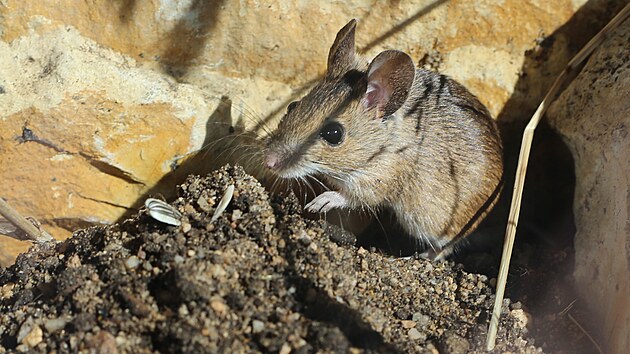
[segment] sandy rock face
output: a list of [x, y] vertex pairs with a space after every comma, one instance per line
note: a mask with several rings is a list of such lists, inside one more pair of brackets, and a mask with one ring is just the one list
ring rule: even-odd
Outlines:
[[[189, 133], [196, 122], [209, 114], [199, 91], [187, 85], [180, 85], [152, 71], [135, 68], [135, 62], [84, 38], [74, 29], [64, 28], [46, 34], [23, 37], [8, 44], [0, 41], [0, 84], [4, 92], [0, 97], [0, 117], [1, 179], [10, 182], [12, 188], [3, 190], [3, 197], [18, 210], [36, 217], [48, 228], [83, 222], [105, 223], [115, 220], [137, 197], [169, 170], [168, 161], [189, 151], [194, 143]], [[52, 230], [59, 237], [65, 234], [59, 230]]]
[[[54, 3], [29, 0], [0, 0], [0, 177], [6, 185], [2, 197], [24, 214], [36, 217], [57, 238], [67, 237], [71, 231], [88, 223], [111, 223], [135, 205], [142, 194], [161, 191], [174, 166], [180, 166], [180, 158], [228, 134], [233, 127], [264, 132], [260, 119], [268, 126], [297, 95], [324, 71], [328, 50], [337, 31], [351, 18], [358, 18], [357, 47], [371, 56], [385, 49], [400, 49], [409, 53], [420, 65], [441, 71], [464, 83], [497, 116], [515, 89], [526, 51], [536, 45], [536, 39], [561, 27], [586, 1], [564, 0], [550, 4], [534, 0], [470, 1], [403, 1], [379, 2], [356, 0], [323, 5], [319, 2], [198, 1], [136, 0], [59, 1]], [[0, 263], [10, 263], [12, 255], [28, 246], [1, 238], [0, 250]], [[197, 167], [219, 166], [224, 162], [202, 157], [177, 172], [182, 176], [188, 171], [203, 173]], [[568, 60], [567, 39], [561, 35], [554, 41], [559, 64]], [[545, 85], [528, 88], [527, 97], [541, 96]], [[542, 75], [541, 83], [553, 79]]]
[[510, 95], [518, 78], [525, 51], [533, 46], [536, 38], [551, 33], [570, 18], [586, 0], [563, 0], [554, 2], [510, 0], [454, 1], [436, 0], [386, 1], [356, 0], [322, 4], [318, 1], [228, 1], [162, 0], [86, 1], [60, 0], [53, 7], [49, 3], [30, 0], [5, 0], [1, 6], [5, 24], [0, 31], [0, 37], [8, 42], [31, 33], [43, 32], [64, 25], [74, 26], [83, 35], [99, 43], [140, 61], [157, 62], [161, 68], [178, 76], [185, 75], [191, 66], [202, 66], [231, 77], [256, 78], [302, 85], [318, 77], [325, 69], [325, 58], [336, 32], [352, 18], [358, 18], [357, 47], [372, 56], [384, 49], [399, 49], [408, 52], [416, 60], [435, 54], [439, 69], [470, 87], [496, 116]]
[[630, 345], [630, 248], [630, 128], [630, 49], [626, 41], [630, 36], [630, 21], [626, 21], [597, 51], [584, 69], [553, 105], [548, 115], [551, 123], [564, 137], [575, 159], [576, 185], [574, 208], [577, 231], [575, 238], [575, 276], [581, 296], [599, 316], [591, 328], [601, 328], [601, 343], [607, 345], [607, 353], [624, 353]]
[[[134, 60], [104, 48], [79, 34], [74, 28], [66, 27], [41, 35], [36, 34], [18, 39], [9, 44], [0, 42], [0, 143], [0, 178], [11, 186], [3, 189], [2, 197], [22, 213], [35, 217], [56, 237], [63, 238], [69, 235], [68, 231], [89, 223], [108, 223], [114, 221], [130, 208], [139, 197], [148, 191], [186, 155], [201, 148], [208, 136], [226, 130], [227, 126], [205, 128], [207, 120], [222, 103], [218, 98], [206, 95], [196, 86], [178, 83], [171, 77], [138, 65]], [[209, 82], [220, 82], [209, 86], [209, 91], [242, 94], [244, 85], [235, 80], [214, 76], [206, 76]], [[27, 245], [7, 240], [11, 253], [22, 250]]]

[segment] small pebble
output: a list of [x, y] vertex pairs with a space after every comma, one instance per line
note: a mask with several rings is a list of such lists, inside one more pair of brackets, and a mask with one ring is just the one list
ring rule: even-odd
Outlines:
[[463, 354], [468, 353], [470, 348], [470, 344], [467, 339], [460, 336], [453, 332], [447, 332], [444, 336], [444, 344], [446, 352], [456, 354]]
[[81, 266], [81, 262], [79, 256], [75, 254], [68, 259], [67, 263], [67, 267], [70, 268], [76, 268], [80, 266]]
[[430, 342], [427, 346], [427, 349], [430, 353], [435, 354], [440, 354], [440, 353], [435, 346], [431, 343]]
[[189, 315], [189, 311], [186, 305], [184, 304], [182, 304], [178, 309], [178, 315], [181, 317], [185, 317]]
[[34, 320], [30, 317], [23, 322], [18, 331], [17, 336], [17, 342], [23, 343], [25, 337], [32, 331], [34, 324]]
[[7, 299], [13, 296], [13, 289], [15, 286], [15, 284], [13, 283], [7, 283], [0, 288], [0, 295], [3, 299]]
[[526, 328], [527, 325], [529, 321], [529, 315], [522, 309], [516, 309], [511, 311], [511, 315], [516, 319], [516, 325], [520, 327], [521, 328]]
[[232, 211], [232, 215], [231, 219], [232, 221], [236, 221], [240, 219], [241, 219], [243, 214], [241, 210], [236, 209]]
[[310, 245], [312, 241], [310, 237], [306, 235], [301, 235], [298, 240], [301, 244], [305, 246], [309, 246]]
[[430, 321], [430, 317], [419, 312], [417, 312], [412, 315], [412, 321], [413, 321], [420, 327], [424, 327], [428, 325]]
[[43, 332], [41, 328], [37, 325], [34, 325], [31, 330], [21, 341], [21, 343], [26, 345], [31, 348], [35, 347], [36, 346], [43, 341]]
[[393, 277], [392, 276], [389, 280], [389, 285], [393, 287], [397, 287], [399, 286], [399, 282], [397, 278]]
[[112, 334], [106, 331], [94, 329], [92, 330], [97, 332], [90, 342], [90, 346], [94, 349], [94, 352], [99, 353], [117, 353], [118, 351], [116, 339]]
[[138, 267], [142, 262], [137, 256], [133, 255], [132, 255], [125, 260], [125, 264], [126, 268], [130, 269], [134, 269]]
[[284, 343], [281, 348], [279, 354], [289, 354], [291, 351], [291, 347], [288, 343]]
[[227, 273], [223, 267], [221, 265], [215, 264], [210, 267], [209, 272], [215, 279], [222, 279], [226, 277]]
[[65, 327], [67, 323], [66, 319], [62, 318], [63, 317], [59, 317], [57, 318], [49, 319], [44, 321], [44, 327], [48, 333], [53, 333], [65, 328]]
[[264, 323], [261, 321], [257, 320], [253, 320], [252, 323], [252, 329], [253, 333], [258, 333], [263, 331], [265, 327]]
[[409, 320], [403, 320], [401, 321], [403, 328], [408, 329], [415, 327], [417, 325], [416, 322]]
[[[201, 210], [208, 212], [211, 210], [211, 206], [208, 202], [208, 199], [204, 198], [206, 197], [202, 195], [197, 199], [197, 203]], [[213, 203], [211, 204], [214, 204], [214, 201], [212, 201]]]
[[192, 205], [188, 204], [187, 203], [184, 207], [184, 212], [187, 214], [195, 214], [196, 212], [196, 211]]
[[125, 337], [120, 335], [116, 337], [115, 338], [116, 344], [119, 346], [121, 346], [127, 343], [127, 341]]
[[210, 304], [211, 308], [218, 314], [222, 316], [223, 315], [227, 313], [228, 307], [220, 300], [212, 300]]
[[408, 331], [408, 335], [409, 339], [414, 340], [418, 340], [422, 338], [424, 336], [415, 328], [413, 328]]
[[368, 271], [369, 269], [369, 265], [367, 261], [368, 260], [362, 259], [361, 262], [361, 270], [364, 271]]

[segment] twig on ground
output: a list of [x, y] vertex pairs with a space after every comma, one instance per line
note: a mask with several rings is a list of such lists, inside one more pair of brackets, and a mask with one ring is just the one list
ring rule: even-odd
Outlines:
[[1, 198], [0, 199], [0, 214], [8, 221], [25, 234], [27, 238], [33, 241], [41, 243], [54, 240], [50, 234], [43, 230], [37, 227], [32, 223], [20, 214]]
[[583, 328], [571, 314], [567, 314], [568, 317], [582, 332], [591, 342], [600, 354], [604, 354], [603, 350], [601, 348], [591, 335]]
[[561, 316], [563, 316], [567, 314], [573, 307], [577, 300], [578, 299], [574, 299], [571, 303], [564, 308], [559, 314]]

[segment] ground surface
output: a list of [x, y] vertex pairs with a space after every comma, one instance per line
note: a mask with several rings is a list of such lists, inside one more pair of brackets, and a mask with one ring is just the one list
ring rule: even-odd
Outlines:
[[[80, 231], [63, 243], [38, 246], [20, 257], [14, 266], [0, 271], [0, 351], [67, 352], [93, 349], [97, 352], [278, 352], [282, 353], [345, 352], [403, 353], [435, 351], [453, 353], [482, 352], [493, 295], [487, 276], [466, 273], [461, 266], [415, 259], [399, 259], [351, 246], [342, 246], [330, 241], [331, 231], [323, 222], [306, 220], [301, 217], [299, 203], [291, 196], [270, 198], [258, 182], [238, 168], [226, 167], [205, 178], [191, 177], [179, 190], [180, 197], [173, 204], [184, 214], [183, 223], [180, 227], [164, 225], [145, 214], [117, 225]], [[519, 303], [511, 304], [506, 300], [497, 345], [497, 352], [539, 352], [526, 333], [527, 316]], [[214, 222], [209, 221], [228, 184], [235, 184], [234, 197], [224, 213]]]

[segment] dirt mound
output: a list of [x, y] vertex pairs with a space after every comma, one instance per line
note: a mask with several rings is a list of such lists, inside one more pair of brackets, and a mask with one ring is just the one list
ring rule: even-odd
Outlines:
[[[238, 167], [225, 167], [204, 178], [190, 177], [179, 189], [179, 197], [173, 204], [183, 215], [182, 226], [168, 226], [157, 221], [145, 213], [118, 225], [82, 230], [63, 243], [39, 245], [20, 257], [14, 266], [0, 271], [1, 300], [0, 309], [0, 351], [69, 352], [92, 350], [99, 352], [278, 352], [282, 353], [343, 352], [482, 352], [493, 299], [487, 276], [466, 273], [453, 263], [433, 263], [417, 259], [398, 259], [350, 246], [341, 246], [329, 240], [332, 229], [323, 222], [302, 219], [299, 205], [293, 196], [270, 198], [262, 186]], [[527, 337], [526, 318], [519, 306], [506, 301], [496, 351], [540, 352]], [[224, 213], [214, 222], [209, 221], [226, 188], [230, 183], [235, 186], [234, 196]]]

